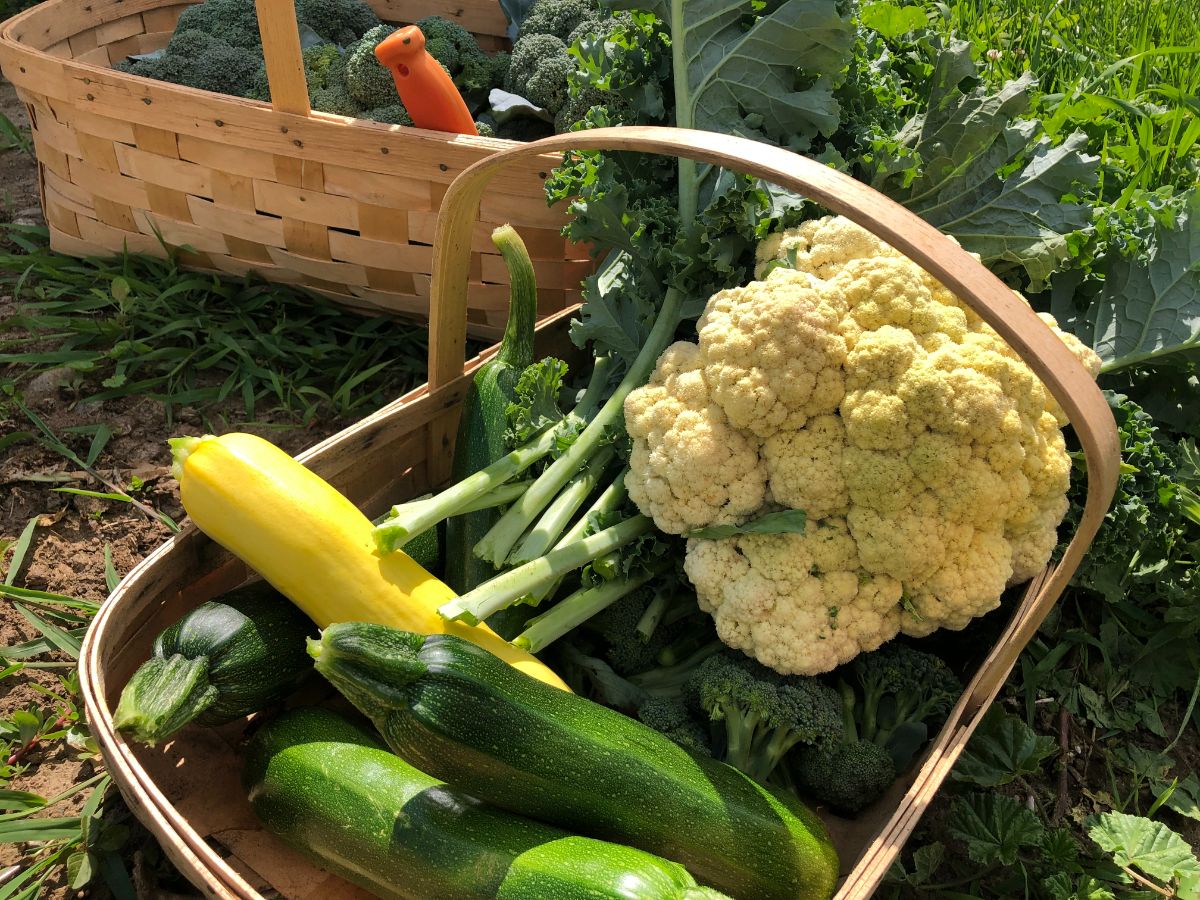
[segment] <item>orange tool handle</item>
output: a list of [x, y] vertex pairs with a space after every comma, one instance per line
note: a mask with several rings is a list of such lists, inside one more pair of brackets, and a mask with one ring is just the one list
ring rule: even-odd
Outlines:
[[478, 133], [470, 112], [457, 88], [445, 70], [425, 49], [424, 34], [415, 26], [407, 26], [397, 30], [376, 47], [375, 54], [380, 63], [391, 71], [400, 99], [417, 127], [456, 133], [474, 135]]

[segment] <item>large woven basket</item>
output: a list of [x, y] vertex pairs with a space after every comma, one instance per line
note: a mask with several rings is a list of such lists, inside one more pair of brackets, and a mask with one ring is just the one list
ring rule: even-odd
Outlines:
[[[127, 249], [162, 256], [166, 245], [190, 248], [180, 254], [188, 266], [239, 275], [253, 271], [270, 280], [301, 285], [355, 307], [426, 318], [436, 211], [449, 183], [469, 165], [516, 143], [387, 125], [310, 111], [293, 4], [258, 0], [273, 103], [269, 105], [133, 76], [109, 68], [113, 62], [165, 46], [186, 3], [169, 0], [48, 0], [0, 26], [0, 66], [27, 107], [39, 164], [42, 202], [54, 249], [77, 256], [107, 256]], [[562, 238], [563, 210], [546, 207], [542, 180], [556, 160], [549, 157], [495, 182], [482, 208], [467, 270], [473, 285], [468, 317], [473, 333], [495, 335], [507, 309], [507, 271], [488, 238], [492, 227], [507, 220], [520, 227], [538, 272], [540, 310], [547, 314], [576, 302], [580, 281], [591, 267], [586, 251]], [[384, 21], [404, 24], [435, 13], [462, 23], [488, 50], [503, 46], [507, 23], [496, 0], [368, 0]]]
[[[301, 459], [374, 516], [396, 502], [425, 492], [446, 482], [459, 404], [478, 359], [463, 365], [466, 302], [470, 289], [464, 274], [480, 200], [494, 179], [537, 168], [537, 153], [568, 148], [643, 151], [682, 156], [750, 173], [801, 193], [862, 224], [925, 267], [980, 314], [1028, 361], [1069, 415], [1088, 462], [1088, 494], [1080, 524], [1062, 559], [1029, 583], [1001, 637], [978, 668], [942, 731], [887, 795], [855, 821], [825, 816], [844, 864], [838, 900], [870, 897], [948, 772], [1025, 645], [1067, 583], [1100, 524], [1116, 485], [1120, 449], [1111, 413], [1096, 385], [1059, 339], [1014, 294], [957, 245], [901, 207], [842, 174], [784, 150], [735, 137], [672, 129], [625, 127], [560, 136], [488, 158], [467, 171], [447, 192], [439, 217], [434, 270], [429, 383], [304, 454]], [[259, 828], [240, 790], [236, 752], [245, 724], [239, 721], [219, 730], [188, 729], [168, 746], [152, 749], [129, 743], [113, 730], [111, 714], [126, 679], [148, 655], [153, 635], [190, 608], [244, 580], [246, 568], [191, 527], [157, 550], [126, 577], [97, 616], [82, 647], [81, 682], [88, 718], [112, 774], [136, 814], [159, 838], [175, 863], [212, 897], [258, 899], [269, 887], [292, 899], [357, 897], [357, 892], [333, 876], [320, 872]], [[539, 325], [540, 353], [565, 350], [568, 312]]]

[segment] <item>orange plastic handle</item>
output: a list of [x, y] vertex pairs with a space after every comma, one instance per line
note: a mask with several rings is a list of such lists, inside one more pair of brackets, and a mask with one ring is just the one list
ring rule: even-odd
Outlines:
[[397, 30], [376, 47], [375, 54], [380, 63], [391, 71], [400, 99], [417, 127], [462, 134], [477, 135], [477, 130], [469, 110], [452, 80], [445, 70], [425, 49], [425, 35], [415, 26], [407, 26]]

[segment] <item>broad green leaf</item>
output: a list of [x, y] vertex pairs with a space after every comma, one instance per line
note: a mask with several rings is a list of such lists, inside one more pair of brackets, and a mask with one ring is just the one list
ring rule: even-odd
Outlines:
[[[1163, 804], [1180, 815], [1200, 821], [1200, 783], [1195, 774], [1188, 773], [1187, 777], [1175, 784], [1173, 789]], [[1166, 790], [1167, 786], [1160, 784], [1155, 786], [1155, 792], [1161, 794]]]
[[1200, 895], [1200, 864], [1187, 842], [1163, 823], [1137, 816], [1116, 812], [1102, 813], [1089, 821], [1088, 836], [1103, 850], [1110, 854], [1117, 865], [1136, 869], [1164, 884], [1177, 880], [1180, 884], [1175, 894], [1182, 900], [1192, 900]]
[[[1080, 131], [1054, 147], [1047, 138], [1038, 138], [1041, 128], [1036, 120], [1017, 118], [1029, 110], [1037, 83], [1028, 72], [991, 94], [985, 85], [964, 93], [961, 86], [977, 75], [967, 42], [951, 41], [936, 60], [926, 110], [909, 121], [895, 138], [902, 152], [876, 159], [871, 182], [955, 238], [994, 269], [1023, 269], [1033, 290], [1042, 290], [1045, 280], [1069, 259], [1068, 235], [1091, 225], [1091, 207], [1071, 197], [1088, 193], [1096, 184], [1098, 159], [1083, 152], [1088, 138]], [[915, 179], [910, 165], [914, 156], [917, 162]]]
[[95, 862], [93, 854], [85, 848], [80, 848], [74, 852], [67, 858], [66, 865], [68, 883], [73, 890], [80, 890], [92, 880]]
[[1052, 738], [1038, 735], [1019, 718], [1007, 713], [996, 704], [988, 712], [954, 767], [951, 774], [955, 780], [969, 782], [986, 787], [994, 787], [1008, 783], [1016, 778], [1038, 772], [1043, 761], [1058, 749]]
[[920, 885], [928, 882], [941, 864], [945, 854], [945, 848], [939, 841], [918, 848], [913, 855], [913, 871], [908, 878], [909, 884]]
[[758, 518], [739, 525], [714, 525], [687, 533], [688, 538], [719, 539], [742, 534], [762, 534], [803, 533], [806, 525], [806, 514], [804, 510], [789, 509], [766, 514]]
[[1042, 837], [1043, 828], [1036, 815], [1014, 798], [989, 792], [969, 794], [955, 801], [946, 824], [949, 833], [966, 844], [970, 859], [985, 865], [996, 863], [1008, 866], [1015, 864], [1020, 848], [1038, 844]]
[[[742, 0], [653, 0], [649, 3], [619, 0], [617, 7], [648, 9], [669, 25], [675, 58], [682, 63], [675, 66], [675, 125], [741, 135], [804, 150], [816, 136], [832, 134], [839, 124], [840, 108], [834, 97], [834, 80], [845, 69], [855, 36], [848, 17], [841, 14], [834, 0], [788, 0], [767, 6], [747, 28], [751, 6]], [[696, 213], [700, 179], [708, 173], [685, 161], [680, 167], [680, 213], [686, 222]], [[808, 77], [799, 79], [798, 69]]]
[[1200, 190], [1193, 190], [1186, 204], [1170, 227], [1158, 224], [1148, 259], [1136, 260], [1118, 257], [1111, 264], [1102, 290], [1089, 311], [1089, 324], [1093, 331], [1092, 345], [1103, 361], [1103, 372], [1110, 372], [1136, 365], [1156, 365], [1189, 355], [1200, 349]]
[[878, 32], [885, 38], [892, 39], [912, 31], [926, 27], [928, 22], [924, 9], [919, 6], [901, 6], [881, 1], [863, 4], [860, 13], [860, 20], [864, 26]]

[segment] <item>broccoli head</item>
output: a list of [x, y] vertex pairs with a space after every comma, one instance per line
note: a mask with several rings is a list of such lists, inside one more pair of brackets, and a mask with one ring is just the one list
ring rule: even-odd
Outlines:
[[649, 698], [637, 708], [637, 718], [648, 726], [661, 733], [689, 751], [706, 756], [712, 755], [706, 730], [680, 698]]
[[261, 56], [252, 50], [233, 46], [203, 31], [190, 29], [174, 33], [162, 56], [156, 59], [137, 61], [126, 70], [134, 74], [195, 88], [241, 97], [254, 80], [261, 63]]
[[338, 83], [325, 88], [321, 88], [310, 92], [310, 104], [313, 109], [338, 115], [353, 117], [359, 117], [363, 116], [362, 108], [348, 92], [344, 84]]
[[527, 99], [554, 114], [567, 101], [568, 79], [575, 67], [575, 62], [560, 39], [551, 35], [533, 35], [518, 40], [513, 50], [505, 83], [506, 89]]
[[605, 110], [606, 125], [634, 124], [636, 116], [629, 104], [621, 96], [590, 86], [585, 86], [569, 95], [556, 114], [554, 126], [555, 133], [563, 133], [573, 130], [576, 123], [585, 122], [584, 127], [597, 127], [587, 123], [589, 110], [599, 106]]
[[361, 106], [368, 109], [392, 105], [397, 102], [398, 95], [392, 73], [376, 59], [374, 49], [395, 30], [389, 25], [381, 25], [367, 31], [362, 38], [347, 49], [345, 60], [345, 79], [347, 92]]
[[[852, 714], [859, 737], [896, 751], [903, 745], [915, 748], [924, 742], [930, 725], [941, 723], [962, 692], [962, 684], [940, 657], [897, 643], [888, 643], [876, 651], [858, 656], [849, 668], [849, 680], [856, 692]], [[897, 758], [899, 768], [907, 764], [907, 758]]]
[[838, 681], [843, 723], [843, 742], [837, 746], [797, 753], [791, 771], [797, 782], [811, 794], [842, 813], [855, 814], [879, 798], [927, 738], [929, 725], [944, 718], [962, 691], [962, 685], [939, 657], [899, 644], [889, 643], [879, 650], [859, 656], [841, 672]]
[[536, 0], [520, 26], [518, 41], [530, 35], [551, 35], [566, 44], [568, 37], [585, 21], [599, 21], [601, 15], [597, 6], [585, 0]]
[[499, 52], [490, 56], [481, 50], [475, 53], [462, 56], [462, 66], [455, 79], [456, 84], [462, 91], [489, 91], [504, 84], [510, 64], [510, 55], [506, 52]]
[[391, 104], [364, 112], [361, 117], [390, 125], [413, 126], [413, 121], [406, 108], [399, 101]]
[[309, 27], [328, 42], [345, 47], [361, 38], [373, 28], [380, 26], [381, 22], [369, 5], [361, 0], [295, 0], [298, 23]]
[[894, 781], [897, 773], [890, 754], [884, 749], [871, 741], [858, 740], [847, 743], [799, 748], [793, 769], [799, 787], [840, 813], [854, 815], [881, 796]]
[[305, 48], [302, 53], [307, 84], [310, 91], [329, 87], [332, 82], [342, 81], [344, 64], [341, 52], [336, 44], [322, 44]]
[[483, 137], [495, 137], [496, 133], [494, 120], [489, 117], [482, 116], [475, 123], [477, 134]]
[[724, 760], [759, 781], [766, 781], [787, 753], [798, 744], [824, 745], [838, 742], [842, 735], [842, 709], [837, 692], [814, 678], [796, 677], [785, 678], [740, 654], [722, 652], [706, 660], [689, 679], [687, 690], [693, 701], [714, 725], [714, 748]]
[[452, 75], [459, 73], [467, 59], [483, 53], [471, 33], [458, 23], [436, 16], [431, 16], [420, 20], [416, 24], [426, 39], [425, 49], [435, 59]]
[[[182, 32], [199, 31], [214, 37], [231, 46], [259, 51], [261, 60], [261, 39], [254, 0], [206, 0], [186, 8], [178, 19], [174, 33], [177, 38]], [[241, 95], [240, 89], [231, 93]]]

